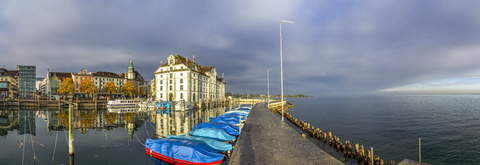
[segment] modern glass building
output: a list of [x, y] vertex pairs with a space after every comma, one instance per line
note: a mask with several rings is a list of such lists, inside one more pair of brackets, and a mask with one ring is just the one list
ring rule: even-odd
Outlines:
[[19, 88], [18, 93], [20, 97], [30, 98], [34, 97], [36, 92], [35, 88], [36, 76], [36, 66], [18, 65], [17, 64], [17, 69], [19, 74], [19, 78], [18, 82]]

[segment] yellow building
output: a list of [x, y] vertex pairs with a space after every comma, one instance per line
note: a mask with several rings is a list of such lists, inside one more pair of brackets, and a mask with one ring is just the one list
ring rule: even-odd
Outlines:
[[150, 85], [150, 90], [149, 94], [150, 92], [150, 97], [155, 98], [156, 95], [154, 94], [156, 94], [155, 89], [155, 79], [152, 79]]
[[4, 98], [13, 97], [17, 97], [18, 95], [18, 72], [17, 70], [9, 71], [5, 68], [0, 68], [0, 99], [4, 97]]

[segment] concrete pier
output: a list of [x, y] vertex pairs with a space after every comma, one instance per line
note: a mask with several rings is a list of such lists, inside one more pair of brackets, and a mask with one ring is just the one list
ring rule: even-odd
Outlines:
[[229, 164], [233, 165], [254, 164], [284, 164], [288, 165], [295, 164], [310, 164], [337, 165], [344, 164], [326, 153], [309, 141], [301, 136], [301, 135], [269, 110], [266, 103], [259, 103], [254, 106], [250, 112], [233, 151]]

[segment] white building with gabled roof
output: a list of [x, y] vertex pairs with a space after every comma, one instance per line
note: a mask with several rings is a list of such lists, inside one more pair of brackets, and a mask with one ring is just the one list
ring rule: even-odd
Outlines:
[[218, 99], [223, 100], [225, 97], [225, 81], [223, 77], [219, 78], [215, 66], [208, 66], [204, 67], [196, 63], [194, 58], [190, 60], [179, 55], [171, 55], [167, 58], [167, 62], [156, 69], [154, 73], [155, 77], [155, 99], [165, 101], [165, 100], [172, 101], [186, 100], [195, 103], [202, 99], [203, 101], [210, 100], [216, 100]]

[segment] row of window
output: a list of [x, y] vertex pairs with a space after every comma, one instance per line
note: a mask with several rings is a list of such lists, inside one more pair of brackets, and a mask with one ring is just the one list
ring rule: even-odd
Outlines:
[[1, 78], [1, 81], [8, 81], [8, 78], [3, 79], [5, 78]]

